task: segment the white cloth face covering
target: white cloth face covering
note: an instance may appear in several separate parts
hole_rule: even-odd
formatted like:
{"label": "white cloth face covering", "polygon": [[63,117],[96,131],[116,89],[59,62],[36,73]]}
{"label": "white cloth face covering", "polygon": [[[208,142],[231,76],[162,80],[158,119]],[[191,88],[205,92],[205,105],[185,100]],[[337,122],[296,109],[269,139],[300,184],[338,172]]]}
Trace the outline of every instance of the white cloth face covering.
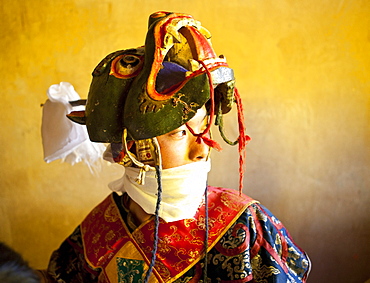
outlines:
{"label": "white cloth face covering", "polygon": [[[193,218],[202,201],[206,189],[207,181],[207,175],[211,168],[210,158],[206,161],[199,161],[177,167],[161,170],[162,191],[162,195],[159,212],[159,216],[167,222],[171,222],[179,220]],[[155,209],[157,201],[158,183],[155,168],[151,166],[149,171],[145,173],[145,177],[144,184],[139,185],[136,181],[140,173],[140,168],[126,167],[123,177],[109,184],[110,189],[117,192],[125,192],[149,214],[155,214]]]}

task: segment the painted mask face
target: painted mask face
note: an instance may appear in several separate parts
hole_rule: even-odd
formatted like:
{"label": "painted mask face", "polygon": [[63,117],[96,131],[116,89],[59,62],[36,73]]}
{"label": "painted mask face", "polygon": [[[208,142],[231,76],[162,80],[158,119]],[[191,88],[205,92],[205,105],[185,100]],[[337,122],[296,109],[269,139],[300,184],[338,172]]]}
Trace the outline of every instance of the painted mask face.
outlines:
{"label": "painted mask face", "polygon": [[97,142],[121,143],[123,128],[127,129],[129,140],[141,140],[163,135],[183,125],[196,115],[198,109],[209,103],[211,98],[213,106],[212,111],[224,113],[229,112],[233,99],[234,78],[232,69],[228,68],[226,61],[223,56],[217,57],[210,43],[210,33],[189,15],[176,13],[158,12],[150,16],[145,46],[138,48],[119,51],[110,54],[100,62],[93,72],[93,78],[90,88],[85,112],[72,112],[69,116],[73,121],[86,124],[90,139]]}

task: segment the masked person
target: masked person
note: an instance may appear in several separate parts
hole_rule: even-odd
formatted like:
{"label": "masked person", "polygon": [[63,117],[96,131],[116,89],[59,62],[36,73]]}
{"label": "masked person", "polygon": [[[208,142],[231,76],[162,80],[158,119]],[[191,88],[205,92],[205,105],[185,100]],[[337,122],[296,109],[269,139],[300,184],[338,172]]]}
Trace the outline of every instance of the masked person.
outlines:
{"label": "masked person", "polygon": [[110,143],[104,157],[125,166],[124,176],[110,185],[114,192],[94,209],[52,255],[47,272],[51,281],[62,282],[306,282],[310,264],[306,255],[294,242],[281,222],[258,202],[234,190],[207,186],[207,174],[210,169],[210,148],[219,149],[219,145],[210,138],[210,125],[218,126],[223,137],[222,118],[235,103],[238,109],[240,134],[238,140],[241,165],[243,161],[243,150],[248,139],[244,132],[241,101],[234,86],[234,75],[223,56],[217,57],[210,43],[210,33],[188,14],[157,12],[150,16],[145,46],[115,52],[107,56],[95,68],[85,111],[73,111],[69,116],[72,121],[87,125],[90,141]]}

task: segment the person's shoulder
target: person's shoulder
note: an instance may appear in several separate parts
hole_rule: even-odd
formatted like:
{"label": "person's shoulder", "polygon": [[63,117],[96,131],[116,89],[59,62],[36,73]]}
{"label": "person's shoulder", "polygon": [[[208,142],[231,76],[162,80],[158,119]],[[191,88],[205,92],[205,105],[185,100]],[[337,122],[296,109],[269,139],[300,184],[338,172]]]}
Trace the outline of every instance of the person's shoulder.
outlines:
{"label": "person's shoulder", "polygon": [[250,204],[255,203],[259,203],[258,201],[238,191],[233,189],[220,187],[208,186],[208,194],[210,197],[219,198],[224,201],[230,201]]}
{"label": "person's shoulder", "polygon": [[250,197],[245,195],[244,193],[240,193],[240,192],[234,189],[221,187],[212,186],[208,186],[208,192],[212,194],[223,194],[237,196],[241,198],[246,198],[244,197],[250,198]]}
{"label": "person's shoulder", "polygon": [[118,218],[120,213],[120,205],[121,201],[120,200],[121,196],[114,192],[108,195],[90,211],[84,219],[81,224],[82,226],[88,224],[86,223],[90,223],[89,225],[94,223],[99,219],[104,219],[108,217],[112,218]]}
{"label": "person's shoulder", "polygon": [[225,203],[229,205],[243,205],[245,212],[254,216],[253,218],[258,219],[256,218],[262,219],[266,221],[270,221],[276,225],[280,225],[281,223],[277,217],[266,207],[258,201],[247,195],[238,191],[233,189],[220,187],[208,186],[208,192],[209,198],[212,202],[214,199],[218,199]]}

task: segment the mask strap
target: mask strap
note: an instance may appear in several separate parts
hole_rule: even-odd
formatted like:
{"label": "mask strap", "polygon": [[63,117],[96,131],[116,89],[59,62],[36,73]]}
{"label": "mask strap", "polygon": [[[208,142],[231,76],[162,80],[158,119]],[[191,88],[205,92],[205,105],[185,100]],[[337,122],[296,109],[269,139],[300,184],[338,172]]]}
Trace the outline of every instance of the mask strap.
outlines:
{"label": "mask strap", "polygon": [[209,122],[206,129],[201,133],[197,134],[194,131],[186,122],[186,125],[191,134],[197,137],[196,142],[199,143],[203,140],[204,143],[210,147],[211,147],[219,151],[222,150],[221,146],[214,140],[211,139],[205,136],[205,135],[209,133],[211,128],[212,124],[214,124],[215,117],[214,112],[215,105],[214,100],[214,91],[211,73],[210,72],[206,65],[203,61],[198,61],[204,68],[207,75],[210,87],[210,99],[211,103],[210,114]]}
{"label": "mask strap", "polygon": [[128,149],[127,142],[127,130],[125,127],[123,130],[123,136],[122,141],[124,148],[125,153],[132,162],[134,164],[141,169],[138,176],[136,180],[137,183],[141,185],[145,184],[145,172],[147,172],[151,169],[155,169],[152,166],[145,164],[139,161],[132,155]]}
{"label": "mask strap", "polygon": [[155,211],[154,228],[154,236],[153,243],[152,256],[149,267],[147,271],[144,279],[144,283],[145,283],[149,282],[149,278],[153,270],[154,265],[155,265],[157,249],[158,249],[159,235],[158,236],[160,218],[159,220],[159,211],[161,202],[162,194],[161,172],[161,170],[158,165],[155,166],[157,177],[158,186],[156,207]]}
{"label": "mask strap", "polygon": [[[241,98],[236,87],[234,90],[234,96],[236,101],[238,112],[238,117],[239,135],[238,140],[239,162],[239,194],[242,194],[243,185],[244,169],[245,155],[245,148],[251,137],[245,134],[244,118]],[[211,74],[206,65],[203,61],[197,61],[203,66],[208,77],[210,88],[210,97],[211,105],[209,123],[206,128],[202,133],[196,134],[190,126],[186,123],[187,128],[193,135],[197,137],[196,142],[200,144],[202,140],[207,145],[218,150],[222,149],[219,144],[215,141],[211,139],[203,136],[210,132],[210,126],[214,123],[215,117],[214,110],[215,112],[214,92],[212,79]]]}
{"label": "mask strap", "polygon": [[160,146],[156,137],[154,137],[153,139],[152,137],[153,144],[155,148],[155,155],[156,155],[155,157],[156,165],[158,165],[159,169],[162,170],[162,158],[160,148]]}

